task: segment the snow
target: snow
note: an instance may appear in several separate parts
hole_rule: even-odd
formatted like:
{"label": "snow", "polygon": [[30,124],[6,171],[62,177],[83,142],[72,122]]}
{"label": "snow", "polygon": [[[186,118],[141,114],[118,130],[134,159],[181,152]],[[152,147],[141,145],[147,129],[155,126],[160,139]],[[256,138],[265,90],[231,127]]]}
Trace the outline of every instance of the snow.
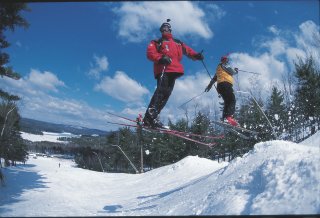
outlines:
{"label": "snow", "polygon": [[189,156],[174,164],[155,169],[142,174],[106,173],[90,171],[76,167],[73,161],[64,159],[40,157],[36,159],[30,158],[25,165],[21,164],[16,167],[2,168],[6,178],[6,185],[0,188],[0,216],[107,216],[184,215],[262,215],[303,214],[320,214],[320,131],[310,138],[298,144],[292,142],[279,140],[256,143],[253,150],[229,163],[225,162],[220,163],[207,159],[194,156]]}
{"label": "snow", "polygon": [[63,141],[58,140],[58,138],[63,137],[80,137],[80,136],[65,132],[61,133],[58,133],[48,132],[42,131],[43,135],[38,135],[24,132],[20,132],[23,139],[28,140],[33,142],[44,141],[60,143],[69,143],[65,141]]}

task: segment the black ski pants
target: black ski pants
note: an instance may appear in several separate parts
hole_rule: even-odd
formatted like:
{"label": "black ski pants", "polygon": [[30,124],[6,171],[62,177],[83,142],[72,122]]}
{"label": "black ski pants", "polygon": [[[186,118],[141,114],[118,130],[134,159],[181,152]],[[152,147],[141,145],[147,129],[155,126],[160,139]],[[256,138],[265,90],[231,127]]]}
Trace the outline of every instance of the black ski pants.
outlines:
{"label": "black ski pants", "polygon": [[224,101],[223,115],[223,119],[229,116],[233,116],[235,112],[235,109],[236,101],[232,84],[228,82],[222,82],[217,84],[217,90],[218,92],[222,97]]}
{"label": "black ski pants", "polygon": [[179,73],[163,73],[163,75],[161,78],[161,73],[157,78],[157,87],[152,97],[145,114],[144,119],[156,119],[166,104],[173,90],[175,84],[175,80],[183,74]]}

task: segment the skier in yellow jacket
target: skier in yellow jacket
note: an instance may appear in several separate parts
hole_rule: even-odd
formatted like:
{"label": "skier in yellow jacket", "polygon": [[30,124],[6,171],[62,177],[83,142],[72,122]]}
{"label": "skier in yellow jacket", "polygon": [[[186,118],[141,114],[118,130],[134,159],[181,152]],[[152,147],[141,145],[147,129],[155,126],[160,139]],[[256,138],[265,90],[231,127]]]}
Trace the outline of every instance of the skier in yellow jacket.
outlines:
{"label": "skier in yellow jacket", "polygon": [[217,90],[218,92],[222,97],[224,101],[224,106],[222,120],[225,121],[234,126],[238,126],[239,125],[235,119],[233,117],[235,110],[236,101],[234,93],[233,86],[234,81],[233,76],[234,75],[238,73],[238,68],[231,69],[228,65],[229,60],[227,56],[223,56],[222,58],[221,56],[221,61],[217,67],[215,76],[212,78],[208,86],[206,87],[205,92],[207,92],[211,89],[213,84],[217,81]]}

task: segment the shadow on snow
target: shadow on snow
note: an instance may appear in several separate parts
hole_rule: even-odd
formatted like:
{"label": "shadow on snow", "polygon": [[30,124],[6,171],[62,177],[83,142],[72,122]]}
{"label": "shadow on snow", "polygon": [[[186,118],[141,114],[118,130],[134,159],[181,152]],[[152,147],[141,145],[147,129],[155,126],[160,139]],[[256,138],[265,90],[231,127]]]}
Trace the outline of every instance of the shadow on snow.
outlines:
{"label": "shadow on snow", "polygon": [[35,172],[27,170],[36,166],[31,164],[26,164],[22,166],[24,167],[19,166],[3,168],[2,169],[3,174],[4,172],[5,182],[4,186],[0,186],[0,214],[1,214],[10,210],[5,207],[22,200],[18,198],[27,190],[33,189],[48,188],[43,181],[44,177]]}

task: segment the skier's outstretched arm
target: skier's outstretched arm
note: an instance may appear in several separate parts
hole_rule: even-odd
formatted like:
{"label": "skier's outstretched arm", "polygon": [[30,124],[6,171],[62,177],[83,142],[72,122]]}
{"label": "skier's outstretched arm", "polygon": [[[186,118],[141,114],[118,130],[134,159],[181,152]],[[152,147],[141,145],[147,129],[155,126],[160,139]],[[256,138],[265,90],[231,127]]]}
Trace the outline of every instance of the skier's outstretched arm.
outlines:
{"label": "skier's outstretched arm", "polygon": [[185,55],[193,60],[203,60],[204,58],[203,54],[201,52],[199,53],[195,51],[190,47],[183,43],[182,44],[183,52]]}
{"label": "skier's outstretched arm", "polygon": [[238,72],[238,68],[231,69],[233,68],[229,67],[226,67],[222,65],[221,65],[224,70],[229,74],[232,75],[232,76],[237,74]]}

